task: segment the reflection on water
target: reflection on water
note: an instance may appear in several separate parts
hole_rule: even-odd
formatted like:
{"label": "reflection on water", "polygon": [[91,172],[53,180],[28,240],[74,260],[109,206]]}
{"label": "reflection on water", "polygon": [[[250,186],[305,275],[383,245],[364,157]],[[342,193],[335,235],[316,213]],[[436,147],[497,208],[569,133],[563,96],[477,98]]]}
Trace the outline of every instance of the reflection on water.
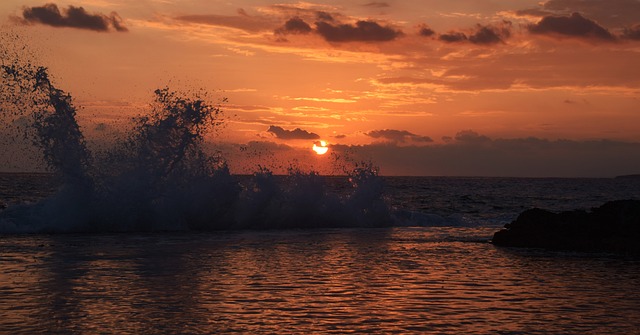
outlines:
{"label": "reflection on water", "polygon": [[464,242],[451,236],[488,236],[489,231],[455,228],[398,228],[391,229],[266,232],[244,232],[223,234],[64,236],[2,237],[0,243],[0,333],[40,333],[81,334],[104,333],[132,334],[153,333],[331,333],[362,332],[385,333],[430,332],[444,334],[477,333],[523,334],[548,333],[580,334],[640,333],[640,291],[640,261],[609,256],[574,254],[496,248],[488,243]]}

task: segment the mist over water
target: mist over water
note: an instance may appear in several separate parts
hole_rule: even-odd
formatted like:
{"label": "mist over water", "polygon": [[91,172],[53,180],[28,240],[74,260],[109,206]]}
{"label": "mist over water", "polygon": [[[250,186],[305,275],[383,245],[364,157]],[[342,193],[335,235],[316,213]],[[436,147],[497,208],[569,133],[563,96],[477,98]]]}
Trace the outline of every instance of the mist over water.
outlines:
{"label": "mist over water", "polygon": [[154,100],[147,114],[136,118],[131,132],[115,140],[110,147],[91,151],[76,119],[76,108],[71,95],[55,86],[44,67],[16,61],[2,66],[2,115],[5,132],[13,135],[13,140],[30,142],[50,171],[59,179],[61,187],[55,194],[37,203],[14,206],[0,212],[0,233],[146,231],[175,230],[266,229],[328,227],[375,227],[391,225],[391,213],[384,200],[382,183],[373,164],[356,164],[348,171],[351,189],[340,193],[331,192],[322,177],[316,172],[291,168],[287,178],[276,178],[268,168],[258,167],[251,179],[242,183],[231,173],[223,156],[209,153],[204,149],[206,135],[215,134],[215,130],[223,124],[221,109],[210,103],[201,94],[182,94],[165,87],[154,91]]}

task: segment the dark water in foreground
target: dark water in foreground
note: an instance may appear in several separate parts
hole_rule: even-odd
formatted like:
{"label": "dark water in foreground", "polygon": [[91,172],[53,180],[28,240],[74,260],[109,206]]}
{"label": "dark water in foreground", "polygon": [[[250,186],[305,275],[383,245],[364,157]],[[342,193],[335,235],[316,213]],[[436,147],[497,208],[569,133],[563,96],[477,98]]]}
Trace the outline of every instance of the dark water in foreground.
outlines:
{"label": "dark water in foreground", "polygon": [[[556,210],[595,207],[608,200],[640,197],[638,181],[607,179],[419,178],[385,178],[385,193],[391,206],[400,210],[397,227],[385,228],[247,231],[206,233],[188,232],[154,233],[24,235],[0,235],[0,334],[201,334],[226,333],[271,334],[327,333],[528,334],[640,334],[640,260],[616,255],[548,252],[540,250],[498,248],[487,242],[495,231],[523,210],[535,206]],[[55,191],[56,184],[43,175],[0,175],[0,191],[4,204],[33,203]],[[339,192],[340,181],[331,180]]]}
{"label": "dark water in foreground", "polygon": [[77,334],[278,333],[335,333],[532,334],[636,334],[640,332],[640,261],[611,256],[505,249],[472,241],[487,234],[486,228],[423,228],[351,229],[302,231],[162,234],[24,236],[0,239],[0,332],[10,334]]}

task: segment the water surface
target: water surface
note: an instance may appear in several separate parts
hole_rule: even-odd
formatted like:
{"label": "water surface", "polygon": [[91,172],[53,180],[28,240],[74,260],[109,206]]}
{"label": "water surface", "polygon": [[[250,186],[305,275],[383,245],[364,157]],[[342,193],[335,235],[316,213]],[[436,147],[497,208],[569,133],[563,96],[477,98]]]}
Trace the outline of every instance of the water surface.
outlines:
{"label": "water surface", "polygon": [[492,231],[486,228],[439,228],[346,229],[299,231],[236,232],[212,234],[43,235],[3,237],[0,242],[0,329],[3,333],[24,334],[44,333],[77,334],[116,333],[120,334],[233,333],[426,333],[449,334],[473,333],[528,334],[631,334],[640,332],[640,292],[640,261],[612,255],[544,252],[539,250],[498,248],[485,242]]}

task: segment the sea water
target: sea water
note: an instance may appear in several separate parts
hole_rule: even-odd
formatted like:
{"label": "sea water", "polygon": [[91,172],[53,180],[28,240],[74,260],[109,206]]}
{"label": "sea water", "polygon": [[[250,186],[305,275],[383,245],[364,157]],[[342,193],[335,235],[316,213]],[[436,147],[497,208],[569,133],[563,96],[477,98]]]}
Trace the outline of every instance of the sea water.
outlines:
{"label": "sea water", "polygon": [[[404,227],[217,231],[213,232],[140,232],[109,234],[53,234],[3,235],[0,240],[0,333],[21,334],[117,334],[315,333],[552,334],[640,334],[640,259],[618,255],[559,252],[530,249],[499,248],[487,243],[495,231],[524,208],[535,206],[557,210],[594,207],[609,199],[639,197],[637,181],[605,179],[448,178],[444,177],[383,177],[390,204],[412,213],[414,224]],[[56,184],[44,175],[6,174],[0,176],[0,192],[4,197],[32,202],[56,190]],[[341,183],[332,180],[328,183],[340,188]]]}

